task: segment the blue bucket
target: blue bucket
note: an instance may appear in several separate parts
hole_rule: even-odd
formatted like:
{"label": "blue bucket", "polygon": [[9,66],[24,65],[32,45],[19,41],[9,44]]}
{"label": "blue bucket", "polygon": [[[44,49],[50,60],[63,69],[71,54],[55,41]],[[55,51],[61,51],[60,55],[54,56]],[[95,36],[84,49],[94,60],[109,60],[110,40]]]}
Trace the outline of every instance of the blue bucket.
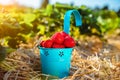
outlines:
{"label": "blue bucket", "polygon": [[65,77],[69,75],[70,64],[71,60],[71,56],[73,48],[46,48],[40,47],[40,56],[42,68],[42,73],[51,75],[61,78]]}
{"label": "blue bucket", "polygon": [[[72,52],[73,48],[44,48],[39,46],[40,52],[40,57],[41,61],[42,71],[43,74],[47,74],[58,77],[59,78],[63,78],[68,76],[69,74],[71,59]],[[64,22],[64,32],[68,34],[69,34],[70,22],[70,18],[71,14],[74,14],[76,23],[76,26],[80,26],[82,24],[81,17],[78,11],[76,10],[70,10],[65,13]]]}

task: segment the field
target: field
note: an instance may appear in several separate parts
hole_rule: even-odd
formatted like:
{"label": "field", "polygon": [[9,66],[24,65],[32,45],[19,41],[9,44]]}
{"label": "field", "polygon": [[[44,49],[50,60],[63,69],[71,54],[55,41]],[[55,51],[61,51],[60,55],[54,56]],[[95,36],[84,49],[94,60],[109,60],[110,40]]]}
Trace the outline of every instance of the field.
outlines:
{"label": "field", "polygon": [[82,17],[83,24],[79,27],[75,27],[74,18],[72,15],[71,22],[71,30],[70,35],[75,39],[76,43],[76,45],[72,53],[72,58],[71,63],[70,74],[69,76],[64,78],[63,80],[120,80],[120,17],[119,12],[112,11],[105,8],[101,9],[95,9],[93,10],[84,6],[79,7],[67,5],[59,4],[58,3],[54,5],[48,5],[46,9],[35,9],[23,7],[16,8],[13,6],[4,6],[4,8],[1,8],[0,19],[0,80],[49,80],[52,78],[59,79],[55,77],[41,73],[41,65],[40,61],[39,50],[37,47],[42,39],[44,40],[49,38],[54,33],[62,30],[64,15],[67,10],[73,9],[77,9],[80,13]]}

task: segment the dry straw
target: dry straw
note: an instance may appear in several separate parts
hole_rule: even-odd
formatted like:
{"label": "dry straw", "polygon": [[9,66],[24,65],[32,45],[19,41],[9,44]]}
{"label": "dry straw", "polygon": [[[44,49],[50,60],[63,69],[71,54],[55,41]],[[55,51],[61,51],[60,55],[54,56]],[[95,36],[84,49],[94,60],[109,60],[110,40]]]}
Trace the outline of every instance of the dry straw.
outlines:
{"label": "dry straw", "polygon": [[[82,52],[83,51],[78,49],[80,48],[75,48],[73,51],[71,65],[70,76],[67,77],[62,79],[63,80],[120,80],[120,69],[119,54],[116,54],[120,52],[115,52],[114,54],[114,50],[108,52],[107,54],[104,50],[102,53],[96,53],[92,55],[90,55],[86,53]],[[7,57],[0,65],[0,80],[35,80],[49,80],[51,78],[57,78],[49,75],[41,74],[39,54],[39,50],[36,48],[19,48],[17,51],[13,52],[7,56]],[[85,53],[85,57],[83,56]]]}

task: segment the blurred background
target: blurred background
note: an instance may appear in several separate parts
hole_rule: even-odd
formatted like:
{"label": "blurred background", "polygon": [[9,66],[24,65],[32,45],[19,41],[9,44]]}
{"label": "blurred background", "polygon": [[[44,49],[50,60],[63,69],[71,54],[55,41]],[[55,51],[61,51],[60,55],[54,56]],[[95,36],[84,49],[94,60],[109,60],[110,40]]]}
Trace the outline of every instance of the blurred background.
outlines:
{"label": "blurred background", "polygon": [[120,7],[119,2],[120,4],[120,0],[114,0],[116,1],[112,0],[103,0],[105,1],[97,0],[98,1],[94,0],[83,0],[85,1],[81,0],[74,0],[76,1],[70,0],[33,0],[35,1],[31,0],[3,0],[5,1],[1,0],[0,0],[0,4],[4,5],[8,5],[15,4],[21,5],[34,8],[40,8],[41,7],[43,2],[45,1],[49,3],[50,4],[56,4],[54,3],[58,2],[62,4],[69,4],[78,6],[85,5],[88,7],[93,8],[97,8],[95,7],[99,8],[103,8],[104,6],[108,6],[108,8],[114,10],[118,11]]}
{"label": "blurred background", "polygon": [[120,0],[0,0],[0,45],[5,46],[12,48],[18,48],[21,43],[31,43],[35,41],[33,38],[38,38],[36,40],[42,37],[42,39],[46,39],[50,37],[53,34],[58,31],[62,31],[63,29],[63,25],[64,15],[67,10],[76,9],[79,11],[82,17],[83,24],[79,27],[75,27],[74,21],[74,17],[71,18],[71,30],[70,35],[74,37],[76,40],[83,39],[83,36],[89,36],[94,35],[100,37],[104,37],[104,35],[110,35],[114,33],[116,35],[120,35],[120,4],[119,6]]}

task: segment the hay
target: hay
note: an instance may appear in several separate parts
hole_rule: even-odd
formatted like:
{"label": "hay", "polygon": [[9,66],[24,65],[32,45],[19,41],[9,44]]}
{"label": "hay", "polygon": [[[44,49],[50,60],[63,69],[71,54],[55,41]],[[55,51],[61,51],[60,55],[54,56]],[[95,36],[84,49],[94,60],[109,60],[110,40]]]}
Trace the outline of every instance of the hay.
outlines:
{"label": "hay", "polygon": [[[103,44],[101,48],[101,46],[96,48],[95,44],[94,47],[92,44],[94,43],[86,43],[85,44],[81,44],[75,47],[74,51],[73,49],[72,59],[71,63],[70,76],[63,78],[63,80],[120,80],[120,58],[119,60],[120,53],[119,55],[120,51],[113,47],[115,46],[110,47],[110,45],[105,45],[105,43],[103,47]],[[6,59],[0,65],[0,80],[48,80],[51,78],[56,78],[56,77],[44,74],[41,74],[39,54],[39,50],[36,48],[26,48],[22,47],[20,48],[8,55]],[[97,44],[95,42],[96,46]]]}

